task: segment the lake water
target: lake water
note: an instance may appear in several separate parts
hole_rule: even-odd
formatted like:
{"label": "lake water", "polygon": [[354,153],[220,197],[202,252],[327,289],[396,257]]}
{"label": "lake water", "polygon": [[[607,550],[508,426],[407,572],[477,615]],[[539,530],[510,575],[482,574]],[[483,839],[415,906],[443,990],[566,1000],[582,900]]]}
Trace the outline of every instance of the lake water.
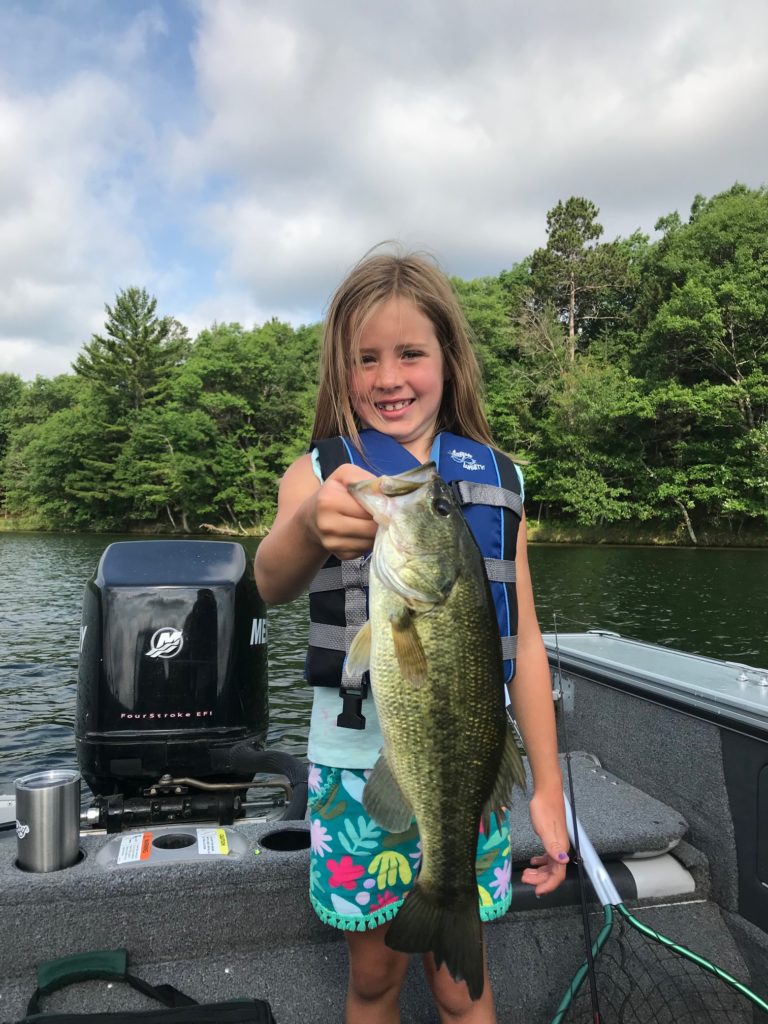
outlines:
{"label": "lake water", "polygon": [[[602,627],[638,638],[718,658],[768,667],[768,550],[709,550],[551,545],[531,547],[530,560],[541,626],[551,631],[555,615],[560,632]],[[0,790],[8,791],[16,775],[47,766],[74,766],[73,730],[80,617],[83,590],[108,542],[122,538],[96,535],[0,534]],[[305,754],[311,695],[301,676],[307,629],[306,598],[269,611],[270,723],[268,742],[300,757]],[[245,542],[250,555],[256,542]]]}

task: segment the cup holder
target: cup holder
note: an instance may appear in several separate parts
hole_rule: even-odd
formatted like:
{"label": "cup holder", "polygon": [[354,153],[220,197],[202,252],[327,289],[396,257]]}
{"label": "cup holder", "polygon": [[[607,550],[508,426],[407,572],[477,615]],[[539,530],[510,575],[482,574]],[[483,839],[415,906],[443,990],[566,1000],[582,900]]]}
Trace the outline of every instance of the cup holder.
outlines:
{"label": "cup holder", "polygon": [[26,874],[49,874],[57,871],[68,870],[76,866],[84,861],[86,857],[85,851],[81,848],[79,848],[77,857],[73,863],[60,868],[52,869],[54,871],[38,872],[19,863],[18,859],[14,858],[13,865],[16,869],[22,871]]}
{"label": "cup holder", "polygon": [[266,849],[278,852],[292,852],[310,848],[310,834],[308,829],[286,828],[266,833],[259,841],[259,845]]}
{"label": "cup holder", "polygon": [[177,850],[187,848],[193,845],[197,842],[196,836],[186,833],[168,833],[155,837],[152,842],[152,845],[159,849],[168,850]]}

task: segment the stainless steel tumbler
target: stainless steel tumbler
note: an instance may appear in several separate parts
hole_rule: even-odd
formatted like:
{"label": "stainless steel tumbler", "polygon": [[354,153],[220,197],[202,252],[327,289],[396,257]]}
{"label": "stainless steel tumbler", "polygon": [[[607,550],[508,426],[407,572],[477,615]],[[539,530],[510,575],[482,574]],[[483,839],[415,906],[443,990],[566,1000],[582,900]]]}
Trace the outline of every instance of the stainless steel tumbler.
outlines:
{"label": "stainless steel tumbler", "polygon": [[80,796],[80,773],[74,770],[56,769],[29,774],[15,780],[17,847],[17,864],[20,869],[37,872],[47,872],[69,867],[77,861],[79,853]]}

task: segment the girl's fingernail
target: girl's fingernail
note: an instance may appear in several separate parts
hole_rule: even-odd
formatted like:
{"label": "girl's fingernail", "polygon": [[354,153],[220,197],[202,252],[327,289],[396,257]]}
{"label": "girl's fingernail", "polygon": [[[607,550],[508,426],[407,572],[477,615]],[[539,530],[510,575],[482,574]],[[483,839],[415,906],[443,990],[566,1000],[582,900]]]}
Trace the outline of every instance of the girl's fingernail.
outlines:
{"label": "girl's fingernail", "polygon": [[558,859],[561,861],[567,861],[569,856],[565,853],[563,853],[562,852],[558,854]]}

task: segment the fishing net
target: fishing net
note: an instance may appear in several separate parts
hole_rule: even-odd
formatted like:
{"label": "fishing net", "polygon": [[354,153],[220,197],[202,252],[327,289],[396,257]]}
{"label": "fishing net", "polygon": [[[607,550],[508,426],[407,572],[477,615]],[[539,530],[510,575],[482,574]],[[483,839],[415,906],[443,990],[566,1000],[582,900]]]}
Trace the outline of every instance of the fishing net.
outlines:
{"label": "fishing net", "polygon": [[768,1005],[725,972],[649,928],[620,905],[604,907],[605,923],[593,947],[593,959],[599,1016],[594,1013],[587,965],[580,967],[551,1024],[749,1024],[768,1017]]}

